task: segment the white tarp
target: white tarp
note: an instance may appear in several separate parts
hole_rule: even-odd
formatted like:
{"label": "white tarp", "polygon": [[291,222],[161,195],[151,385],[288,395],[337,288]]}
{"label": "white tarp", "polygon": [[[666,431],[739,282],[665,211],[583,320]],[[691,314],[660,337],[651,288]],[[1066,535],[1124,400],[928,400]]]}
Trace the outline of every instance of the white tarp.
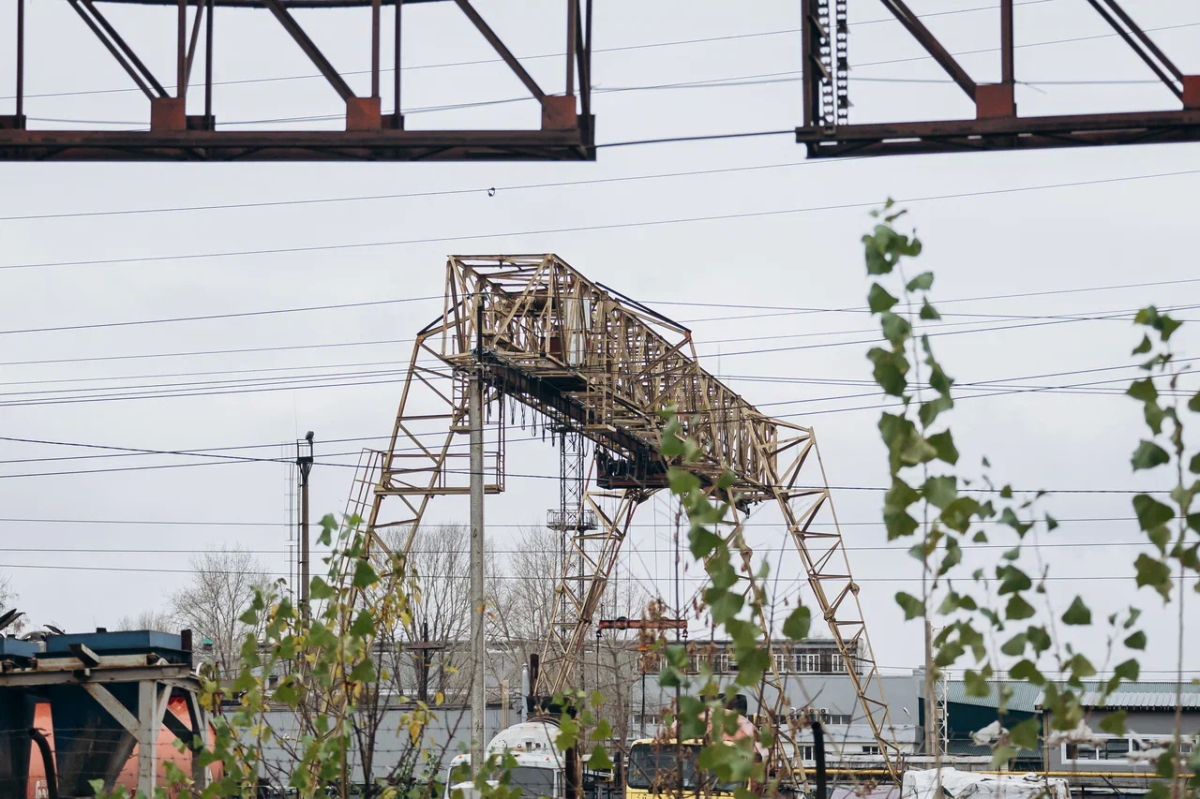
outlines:
{"label": "white tarp", "polygon": [[[942,792],[947,799],[1059,799],[1070,799],[1066,780],[1053,778],[1047,779],[1035,774],[994,775],[959,771],[953,768],[942,768],[940,776]],[[904,772],[901,799],[935,799],[935,787],[938,781],[938,769]]]}

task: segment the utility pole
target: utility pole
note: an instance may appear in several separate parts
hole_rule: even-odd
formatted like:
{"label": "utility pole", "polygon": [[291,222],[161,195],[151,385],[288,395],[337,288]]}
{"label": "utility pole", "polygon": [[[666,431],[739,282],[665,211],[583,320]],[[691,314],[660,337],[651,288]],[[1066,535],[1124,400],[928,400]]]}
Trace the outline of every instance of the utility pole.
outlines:
{"label": "utility pole", "polygon": [[310,615],[310,548],[309,525],[309,478],[314,461],[313,452],[314,433],[310,430],[303,441],[298,441],[296,463],[300,476],[301,509],[300,518],[300,610],[303,621],[308,622]]}
{"label": "utility pole", "polygon": [[468,404],[470,449],[470,560],[471,626],[471,755],[472,770],[478,774],[484,765],[485,749],[486,677],[485,671],[486,653],[484,629],[485,592],[484,587],[484,470],[482,399],[483,387],[481,370],[483,353],[482,336],[483,314],[482,297],[476,297],[476,360],[470,375]]}
{"label": "utility pole", "polygon": [[933,632],[931,622],[926,618],[924,629],[925,666],[924,673],[924,723],[925,755],[936,758],[938,754],[936,729],[937,721],[935,717],[937,704],[934,694],[936,690],[933,656]]}

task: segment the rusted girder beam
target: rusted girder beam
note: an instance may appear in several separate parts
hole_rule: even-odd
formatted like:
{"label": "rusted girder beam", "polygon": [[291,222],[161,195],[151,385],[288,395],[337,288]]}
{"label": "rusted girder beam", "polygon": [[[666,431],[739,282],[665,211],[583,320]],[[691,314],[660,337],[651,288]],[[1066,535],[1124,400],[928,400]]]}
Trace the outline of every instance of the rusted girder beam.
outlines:
{"label": "rusted girder beam", "polygon": [[453,0],[526,87],[535,98],[541,102],[545,100],[546,94],[524,68],[468,0]]}
{"label": "rusted girder beam", "polygon": [[796,134],[797,142],[807,145],[809,157],[834,157],[852,154],[878,155],[1025,149],[1126,144],[1200,141],[1200,108],[1175,111],[1080,115],[1023,118],[1009,117],[969,120],[839,126],[832,135],[821,129],[799,128]]}
{"label": "rusted girder beam", "polygon": [[260,0],[278,20],[282,26],[300,47],[343,100],[352,100],[355,96],[353,91],[316,45],[308,36],[280,0]]}
{"label": "rusted girder beam", "polygon": [[883,4],[962,89],[973,102],[976,98],[976,83],[938,40],[902,0],[881,0]]}
{"label": "rusted girder beam", "polygon": [[74,161],[436,161],[467,160],[526,161],[594,161],[594,150],[584,142],[577,129],[538,131],[410,131],[386,129],[371,131],[309,131],[279,132],[191,130],[174,132],[116,131],[0,130],[0,162],[43,160]]}

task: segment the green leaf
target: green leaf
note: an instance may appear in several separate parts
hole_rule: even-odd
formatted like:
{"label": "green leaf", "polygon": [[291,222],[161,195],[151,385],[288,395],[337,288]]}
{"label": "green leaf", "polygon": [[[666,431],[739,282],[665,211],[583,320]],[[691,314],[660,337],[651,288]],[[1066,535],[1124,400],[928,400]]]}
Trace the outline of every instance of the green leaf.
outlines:
{"label": "green leaf", "polygon": [[986,697],[990,695],[991,689],[985,676],[971,669],[967,669],[964,673],[964,679],[966,694],[971,697]]}
{"label": "green leaf", "polygon": [[1010,527],[1015,530],[1021,538],[1034,526],[1029,522],[1022,522],[1011,507],[1005,507],[1000,514],[1000,523]]}
{"label": "green leaf", "polygon": [[1200,453],[1198,453],[1192,457],[1189,463],[1189,471],[1194,474],[1200,474]]}
{"label": "green leaf", "polygon": [[1077,595],[1066,612],[1062,615],[1062,620],[1065,624],[1075,626],[1086,625],[1090,625],[1092,618],[1090,610],[1078,595]]}
{"label": "green leaf", "polygon": [[903,317],[886,310],[881,316],[881,328],[883,336],[896,348],[901,348],[911,335],[911,326]]}
{"label": "green leaf", "polygon": [[1028,575],[1016,566],[1009,564],[1004,564],[996,566],[996,577],[1002,581],[997,593],[1001,595],[1027,590],[1032,587],[1032,582]]}
{"label": "green leaf", "polygon": [[1009,732],[1009,740],[1014,744],[1024,749],[1036,751],[1038,747],[1039,735],[1039,723],[1037,719],[1030,718],[1014,726]]}
{"label": "green leaf", "polygon": [[928,271],[918,275],[907,283],[906,290],[910,292],[914,292],[919,290],[924,291],[930,290],[933,284],[934,278],[934,274]]}
{"label": "green leaf", "polygon": [[928,437],[927,442],[935,450],[937,458],[948,464],[953,465],[957,463],[959,454],[954,444],[950,430]]}
{"label": "green leaf", "polygon": [[1175,515],[1173,509],[1145,494],[1139,494],[1133,498],[1132,503],[1142,531],[1147,531],[1160,526],[1171,520]]}
{"label": "green leaf", "polygon": [[1147,642],[1146,634],[1142,631],[1136,631],[1124,640],[1124,646],[1131,649],[1144,650]]}
{"label": "green leaf", "polygon": [[921,489],[921,494],[932,504],[940,509],[944,509],[948,505],[957,497],[956,478],[952,476],[940,476],[927,479]]}
{"label": "green leaf", "polygon": [[923,320],[939,320],[942,318],[940,314],[929,302],[927,298],[924,298],[922,306],[919,312],[919,317]]}
{"label": "green leaf", "polygon": [[872,313],[879,313],[888,310],[898,302],[897,298],[891,295],[878,283],[873,283],[868,294],[868,305]]}
{"label": "green leaf", "polygon": [[811,612],[807,606],[799,606],[792,611],[784,622],[782,629],[784,635],[791,640],[799,641],[808,637],[811,623]]}
{"label": "green leaf", "polygon": [[960,533],[965,533],[970,525],[971,519],[980,507],[979,503],[973,498],[966,496],[960,496],[945,507],[940,515],[940,519],[947,527]]}
{"label": "green leaf", "polygon": [[375,621],[371,612],[366,609],[362,609],[359,613],[350,629],[350,635],[362,637],[373,635],[376,629]]}
{"label": "green leaf", "polygon": [[1161,554],[1166,554],[1166,550],[1170,540],[1170,532],[1166,526],[1159,526],[1146,532],[1151,541],[1159,550]]}
{"label": "green leaf", "polygon": [[378,582],[378,577],[371,564],[364,559],[359,559],[356,563],[353,581],[353,587],[361,589],[368,587]]}
{"label": "green leaf", "polygon": [[1002,645],[1001,652],[1006,655],[1014,657],[1020,656],[1024,653],[1027,643],[1027,636],[1023,633],[1018,633]]}
{"label": "green leaf", "polygon": [[1071,673],[1071,679],[1084,678],[1095,676],[1096,671],[1090,660],[1081,653],[1076,653],[1065,664]]}
{"label": "green leaf", "polygon": [[962,550],[955,538],[951,537],[946,538],[943,558],[937,572],[938,576],[943,576],[962,561]]}
{"label": "green leaf", "polygon": [[1012,679],[1028,682],[1037,685],[1041,685],[1045,684],[1046,680],[1042,674],[1030,660],[1021,660],[1008,671]]}
{"label": "green leaf", "polygon": [[1137,355],[1146,353],[1151,351],[1152,345],[1148,335],[1144,335],[1142,342],[1130,353],[1133,355]]}
{"label": "green leaf", "polygon": [[1134,564],[1136,572],[1136,583],[1138,587],[1151,586],[1163,597],[1164,602],[1168,601],[1171,589],[1171,579],[1169,565],[1144,553],[1138,556]]}
{"label": "green leaf", "polygon": [[1190,411],[1196,412],[1200,412],[1200,392],[1196,392],[1190,399],[1187,406]]}
{"label": "green leaf", "polygon": [[722,542],[721,537],[702,526],[694,526],[689,531],[689,548],[692,556],[698,560],[702,560],[708,557]]}
{"label": "green leaf", "polygon": [[700,487],[700,481],[699,477],[687,470],[676,467],[669,467],[667,476],[669,488],[673,494],[680,496],[684,496]]}
{"label": "green leaf", "polygon": [[1127,395],[1142,402],[1147,402],[1156,401],[1159,395],[1152,377],[1148,377],[1143,379],[1132,382],[1126,392]]}
{"label": "green leaf", "polygon": [[924,608],[921,600],[905,592],[900,592],[895,595],[896,603],[905,611],[905,621],[915,618],[923,616],[924,612]]}
{"label": "green leaf", "polygon": [[1050,649],[1052,645],[1052,641],[1047,631],[1043,627],[1037,626],[1030,626],[1026,632],[1027,637],[1036,654],[1040,654]]}
{"label": "green leaf", "polygon": [[376,673],[373,661],[370,657],[366,657],[357,664],[351,671],[348,677],[349,681],[360,683],[374,683],[376,680]]}
{"label": "green leaf", "polygon": [[723,624],[737,615],[744,605],[744,600],[741,594],[718,588],[709,588],[704,593],[705,600],[709,605],[711,614],[714,622],[719,625]]}
{"label": "green leaf", "polygon": [[953,408],[953,400],[947,395],[941,395],[920,405],[918,416],[919,421],[927,428],[931,426],[940,414]]}
{"label": "green leaf", "polygon": [[1003,766],[1018,755],[1017,749],[1009,745],[1000,745],[994,750],[992,759],[989,768],[994,769]]}
{"label": "green leaf", "polygon": [[1124,680],[1131,682],[1137,682],[1140,672],[1139,662],[1135,659],[1129,659],[1114,667],[1114,675],[1120,677]]}
{"label": "green leaf", "polygon": [[332,598],[335,594],[334,589],[327,584],[321,577],[313,577],[310,582],[310,599],[319,601]]}
{"label": "green leaf", "polygon": [[1030,618],[1035,615],[1035,610],[1018,594],[1013,594],[1006,607],[1006,618],[1009,620],[1020,620]]}
{"label": "green leaf", "polygon": [[614,767],[613,763],[603,746],[597,744],[588,760],[588,767],[595,770],[612,770]]}
{"label": "green leaf", "polygon": [[1126,735],[1126,723],[1127,711],[1123,709],[1107,714],[1100,722],[1099,726],[1101,730],[1111,735],[1118,736],[1122,736]]}
{"label": "green leaf", "polygon": [[1047,513],[1045,516],[1045,523],[1048,531],[1052,531],[1059,527],[1059,524],[1056,519]]}
{"label": "green leaf", "polygon": [[902,416],[885,413],[880,418],[878,425],[882,437],[889,450],[889,464],[892,475],[896,475],[904,466],[912,466],[928,462],[937,456],[937,452],[920,434],[911,420]]}
{"label": "green leaf", "polygon": [[885,494],[884,501],[883,515],[889,541],[912,534],[918,527],[918,523],[907,511],[908,506],[920,499],[920,494],[899,477],[893,477],[892,485]]}
{"label": "green leaf", "polygon": [[1170,456],[1162,447],[1150,441],[1142,440],[1131,458],[1133,471],[1151,469],[1170,462]]}
{"label": "green leaf", "polygon": [[1160,316],[1160,321],[1159,328],[1162,334],[1162,341],[1168,341],[1173,332],[1180,327],[1183,323],[1172,318],[1164,314]]}
{"label": "green leaf", "polygon": [[909,369],[909,364],[903,354],[876,347],[869,350],[866,357],[874,364],[873,376],[877,384],[890,396],[902,397],[907,386],[906,375]]}

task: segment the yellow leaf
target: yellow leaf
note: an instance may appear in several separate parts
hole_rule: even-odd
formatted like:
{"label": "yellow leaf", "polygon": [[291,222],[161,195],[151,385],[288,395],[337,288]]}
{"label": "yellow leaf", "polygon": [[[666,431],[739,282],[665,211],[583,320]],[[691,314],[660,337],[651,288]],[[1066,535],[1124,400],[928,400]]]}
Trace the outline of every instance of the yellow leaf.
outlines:
{"label": "yellow leaf", "polygon": [[439,691],[435,693],[435,705],[440,706],[444,701],[444,696],[443,692]]}

